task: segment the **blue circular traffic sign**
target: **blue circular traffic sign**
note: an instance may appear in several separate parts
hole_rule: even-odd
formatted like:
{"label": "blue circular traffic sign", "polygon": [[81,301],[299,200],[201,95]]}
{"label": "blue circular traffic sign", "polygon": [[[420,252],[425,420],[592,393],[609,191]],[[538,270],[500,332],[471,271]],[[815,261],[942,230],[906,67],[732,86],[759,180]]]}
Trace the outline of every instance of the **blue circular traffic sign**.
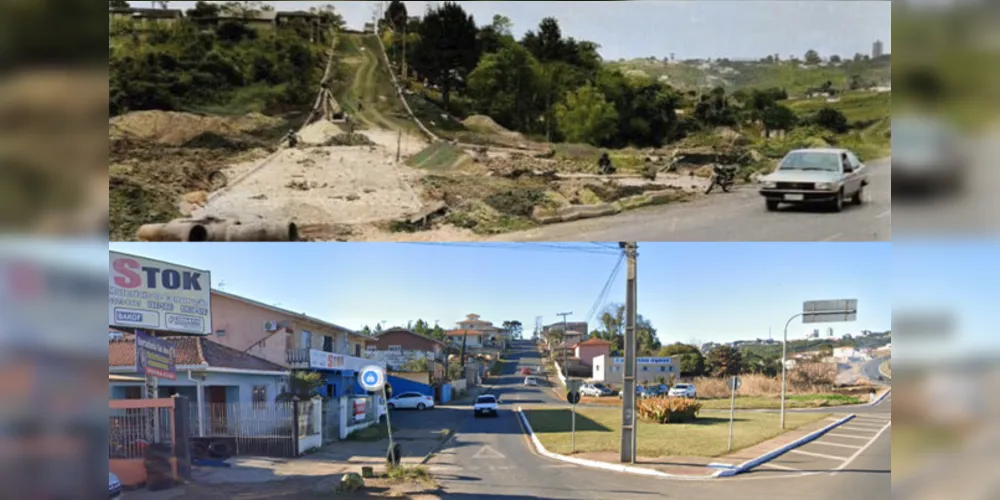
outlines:
{"label": "blue circular traffic sign", "polygon": [[373,392],[377,392],[381,390],[385,383],[386,379],[385,373],[383,369],[376,365],[370,365],[363,368],[360,373],[359,383],[366,391]]}

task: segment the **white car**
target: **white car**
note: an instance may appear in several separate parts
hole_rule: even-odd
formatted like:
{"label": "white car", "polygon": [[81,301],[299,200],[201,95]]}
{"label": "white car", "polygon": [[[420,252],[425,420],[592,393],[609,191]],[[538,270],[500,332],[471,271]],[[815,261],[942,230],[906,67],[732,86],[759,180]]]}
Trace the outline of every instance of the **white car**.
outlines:
{"label": "white car", "polygon": [[387,403],[389,410],[400,409],[415,409],[419,411],[434,407],[434,401],[432,397],[416,392],[404,392],[389,399]]}
{"label": "white car", "polygon": [[696,389],[694,385],[690,384],[676,384],[668,390],[668,396],[670,397],[696,398]]}
{"label": "white car", "polygon": [[110,500],[119,500],[123,498],[122,485],[118,477],[113,473],[109,472],[109,490]]}
{"label": "white car", "polygon": [[779,163],[776,170],[760,178],[760,193],[765,199],[767,211],[776,211],[781,204],[803,205],[808,204],[823,204],[837,212],[841,211],[847,201],[860,206],[864,201],[864,188],[869,184],[867,168],[854,153],[845,149],[833,148],[796,149],[788,153]]}
{"label": "white car", "polygon": [[612,390],[600,383],[588,383],[581,386],[579,391],[582,396],[597,397],[612,396]]}
{"label": "white car", "polygon": [[523,385],[526,387],[536,387],[538,386],[538,382],[537,378],[532,376],[529,376],[524,379]]}
{"label": "white car", "polygon": [[496,395],[479,395],[476,400],[473,408],[475,417],[486,416],[498,416],[498,407],[499,401]]}

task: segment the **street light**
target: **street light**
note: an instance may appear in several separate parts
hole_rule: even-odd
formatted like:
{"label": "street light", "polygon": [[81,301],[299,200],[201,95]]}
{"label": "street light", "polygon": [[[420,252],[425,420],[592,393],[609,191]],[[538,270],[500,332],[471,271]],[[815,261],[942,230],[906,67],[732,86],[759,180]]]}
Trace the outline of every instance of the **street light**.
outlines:
{"label": "street light", "polygon": [[787,339],[788,327],[794,319],[801,317],[805,324],[855,321],[857,313],[857,299],[845,299],[843,300],[830,300],[808,301],[804,302],[802,311],[790,317],[784,327],[782,349],[782,367],[780,419],[781,429],[785,430],[786,395],[787,381]]}

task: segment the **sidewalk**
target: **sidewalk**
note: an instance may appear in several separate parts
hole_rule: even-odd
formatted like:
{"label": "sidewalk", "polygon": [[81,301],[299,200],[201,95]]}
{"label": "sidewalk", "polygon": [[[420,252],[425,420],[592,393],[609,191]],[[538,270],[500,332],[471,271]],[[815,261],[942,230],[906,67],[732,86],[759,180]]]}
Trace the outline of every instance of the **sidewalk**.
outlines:
{"label": "sidewalk", "polygon": [[[127,499],[162,500],[200,498],[207,489],[221,498],[231,498],[248,490],[267,498],[296,493],[302,495],[333,491],[343,475],[351,472],[360,473],[363,466],[372,466],[377,470],[385,467],[389,440],[383,439],[376,441],[339,441],[326,446],[311,454],[293,459],[280,459],[260,457],[235,457],[227,460],[231,467],[193,467],[191,484],[178,486],[169,490],[157,492],[142,490],[127,492]],[[422,464],[428,455],[438,450],[468,416],[468,406],[481,391],[489,390],[489,386],[474,387],[465,397],[422,412],[410,411],[394,411],[390,418],[394,427],[393,438],[401,447],[401,464],[413,466]]]}

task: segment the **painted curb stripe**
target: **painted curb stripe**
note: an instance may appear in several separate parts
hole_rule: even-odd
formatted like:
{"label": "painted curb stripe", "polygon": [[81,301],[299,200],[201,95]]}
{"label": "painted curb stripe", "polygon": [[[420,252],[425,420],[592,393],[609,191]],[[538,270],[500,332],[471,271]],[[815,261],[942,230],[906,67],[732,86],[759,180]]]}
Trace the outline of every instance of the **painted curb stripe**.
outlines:
{"label": "painted curb stripe", "polygon": [[809,434],[793,442],[730,469],[719,471],[719,477],[728,477],[745,472],[764,463],[771,461],[793,449],[800,447],[820,437],[835,428],[855,418],[856,414],[851,414],[835,422]]}

